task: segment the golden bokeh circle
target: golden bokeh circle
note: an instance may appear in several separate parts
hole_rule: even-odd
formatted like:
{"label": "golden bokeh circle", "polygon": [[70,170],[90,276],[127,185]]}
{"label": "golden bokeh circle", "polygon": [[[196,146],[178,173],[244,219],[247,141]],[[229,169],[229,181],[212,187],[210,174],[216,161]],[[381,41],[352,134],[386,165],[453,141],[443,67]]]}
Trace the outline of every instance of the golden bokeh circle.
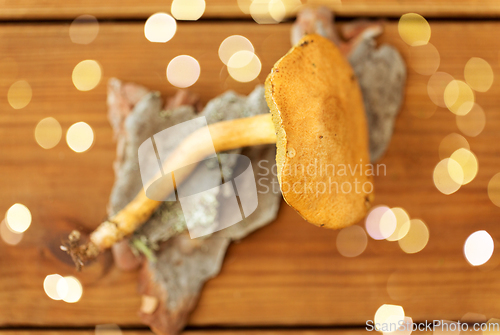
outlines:
{"label": "golden bokeh circle", "polygon": [[144,27],[144,34],[147,40],[154,43],[165,43],[174,37],[177,29],[177,25],[176,21],[173,17],[168,14],[159,12],[161,13],[156,13],[150,16],[147,20]]}
{"label": "golden bokeh circle", "polygon": [[494,79],[494,75],[493,70],[490,64],[485,60],[481,58],[476,57],[472,57],[466,64],[464,70],[464,74],[465,80],[470,87],[476,91],[481,92],[485,92],[489,90],[493,83]]}
{"label": "golden bokeh circle", "polygon": [[447,73],[443,72],[435,72],[429,79],[427,86],[427,91],[430,98],[432,102],[436,105],[440,107],[447,108],[446,104],[444,100],[444,93],[447,86],[450,82],[454,80],[452,76]]}
{"label": "golden bokeh circle", "polygon": [[32,89],[29,83],[25,80],[19,80],[12,84],[9,89],[7,94],[7,98],[9,103],[12,108],[17,109],[21,109],[27,106],[30,102],[32,98]]}
{"label": "golden bokeh circle", "polygon": [[166,75],[169,82],[173,85],[180,88],[186,88],[191,86],[196,83],[200,76],[201,70],[199,62],[193,57],[188,55],[179,55],[171,60],[168,65],[166,71]]}
{"label": "golden bokeh circle", "polygon": [[367,232],[370,237],[376,240],[381,240],[385,239],[389,237],[395,232],[397,225],[397,219],[394,213],[389,207],[385,206],[377,206],[372,208],[368,214],[365,219],[365,227]]}
{"label": "golden bokeh circle", "polygon": [[79,280],[72,276],[67,276],[59,280],[58,284],[64,283],[64,290],[66,294],[59,294],[62,300],[68,303],[74,303],[78,302],[81,298],[83,293],[83,288]]}
{"label": "golden bokeh circle", "polygon": [[452,80],[446,87],[444,93],[444,100],[447,108],[452,112],[457,115],[466,115],[472,108],[475,101],[475,96],[472,90],[465,82],[458,80]]}
{"label": "golden bokeh circle", "polygon": [[78,44],[89,44],[94,41],[97,36],[99,32],[99,25],[98,21],[95,16],[85,14],[77,17],[71,24],[69,28],[69,35],[72,42]]}
{"label": "golden bokeh circle", "polygon": [[249,10],[250,14],[254,21],[260,24],[273,24],[281,22],[285,18],[287,13],[287,9],[285,3],[281,0],[254,0],[250,3]]}
{"label": "golden bokeh circle", "polygon": [[404,224],[409,226],[407,234],[402,238],[398,242],[401,249],[406,253],[411,254],[419,252],[424,249],[427,244],[429,240],[429,231],[426,225],[422,220],[417,219],[413,219]]}
{"label": "golden bokeh circle", "polygon": [[62,136],[62,129],[59,123],[55,118],[51,117],[47,117],[38,122],[34,134],[36,142],[44,149],[50,149],[56,146],[59,142]]}
{"label": "golden bokeh circle", "polygon": [[337,248],[340,254],[345,257],[354,257],[358,256],[363,253],[367,246],[368,240],[366,233],[362,227],[354,225],[340,230],[337,236],[336,243]]}
{"label": "golden bokeh circle", "polygon": [[176,20],[181,20],[194,21],[198,20],[202,16],[205,11],[206,5],[205,0],[173,0],[171,7],[171,12],[173,16]]}
{"label": "golden bokeh circle", "polygon": [[410,226],[405,224],[410,221],[410,218],[407,212],[402,208],[398,207],[393,207],[395,208],[391,208],[391,210],[395,216],[396,218],[396,228],[393,233],[388,238],[387,236],[386,240],[391,241],[395,241],[399,240],[404,237],[408,233],[409,227]]}
{"label": "golden bokeh circle", "polygon": [[465,185],[471,182],[476,176],[478,172],[478,162],[476,156],[470,151],[464,148],[460,148],[453,153],[450,157],[450,162],[456,162],[460,165],[461,169],[459,171],[458,176],[450,169],[449,173],[453,180],[458,183],[461,183],[461,185]]}
{"label": "golden bokeh circle", "polygon": [[445,158],[438,163],[435,168],[433,174],[433,180],[436,187],[440,192],[446,195],[449,195],[458,191],[462,184],[464,178],[462,169],[460,165],[455,161],[449,158]]}
{"label": "golden bokeh circle", "polygon": [[457,150],[461,148],[466,148],[464,149],[470,150],[470,146],[467,140],[462,135],[455,133],[451,133],[442,139],[439,146],[439,158],[442,160],[449,157]]}
{"label": "golden bokeh circle", "polygon": [[373,321],[375,325],[375,329],[381,331],[383,328],[377,328],[383,325],[395,324],[398,325],[403,322],[405,317],[405,313],[402,306],[387,304],[383,304],[385,305],[380,306],[376,312]]}
{"label": "golden bokeh circle", "polygon": [[467,114],[463,115],[456,115],[456,123],[461,132],[466,135],[472,137],[478,136],[484,129],[486,125],[486,116],[484,110],[476,103],[474,103],[473,106]]}
{"label": "golden bokeh circle", "polygon": [[490,180],[487,187],[488,195],[490,199],[496,206],[500,207],[500,173],[496,173]]}
{"label": "golden bokeh circle", "polygon": [[490,259],[493,254],[494,250],[494,243],[493,239],[489,233],[483,230],[475,232],[468,237],[464,245],[464,254],[467,260],[471,265],[475,266],[479,266],[484,264]]}
{"label": "golden bokeh circle", "polygon": [[6,220],[2,220],[0,224],[0,236],[3,241],[7,244],[13,246],[14,246],[20,243],[22,239],[24,234],[22,233],[18,233],[14,232],[8,227],[6,222],[4,221]]}
{"label": "golden bokeh circle", "polygon": [[16,203],[9,208],[6,213],[5,218],[5,222],[8,228],[15,233],[22,233],[26,231],[30,227],[32,220],[32,216],[30,211],[24,204]]}
{"label": "golden bokeh circle", "polygon": [[57,287],[58,283],[63,277],[58,274],[50,274],[52,275],[47,275],[44,280],[43,285],[44,290],[48,297],[54,300],[61,300],[61,298],[58,293],[57,291]]}
{"label": "golden bokeh circle", "polygon": [[252,52],[246,50],[242,50],[233,54],[229,60],[227,65],[229,74],[233,79],[239,82],[249,82],[257,78],[261,71],[262,65],[259,58]]}
{"label": "golden bokeh circle", "polygon": [[254,47],[250,41],[246,37],[239,35],[233,35],[226,38],[220,45],[218,52],[219,57],[226,66],[229,60],[236,52],[244,50],[254,53]]}
{"label": "golden bokeh circle", "polygon": [[426,19],[422,16],[418,14],[414,13],[408,13],[401,16],[398,25],[398,32],[401,37],[408,45],[413,46],[419,46],[427,44],[429,42],[431,35],[431,29],[429,24]]}
{"label": "golden bokeh circle", "polygon": [[418,46],[411,48],[409,61],[410,65],[418,74],[425,75],[431,75],[435,73],[439,67],[440,63],[440,56],[439,52],[433,44],[427,43],[428,44]]}
{"label": "golden bokeh circle", "polygon": [[98,62],[94,60],[83,60],[77,64],[73,70],[72,76],[72,80],[74,85],[78,90],[83,91],[89,91],[93,89],[100,83],[102,75],[102,71],[100,66]]}
{"label": "golden bokeh circle", "polygon": [[66,141],[69,147],[74,151],[78,153],[84,152],[88,150],[92,145],[94,141],[94,134],[92,129],[87,123],[83,122],[78,122],[70,126],[66,134]]}

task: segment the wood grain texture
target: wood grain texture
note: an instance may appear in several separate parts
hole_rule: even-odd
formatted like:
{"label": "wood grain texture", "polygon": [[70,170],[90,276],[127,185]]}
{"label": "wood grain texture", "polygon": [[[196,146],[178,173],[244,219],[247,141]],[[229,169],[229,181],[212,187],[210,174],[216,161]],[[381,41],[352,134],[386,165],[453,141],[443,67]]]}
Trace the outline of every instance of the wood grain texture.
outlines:
{"label": "wood grain texture", "polygon": [[[144,1],[124,0],[108,0],[104,2],[97,0],[67,0],[63,5],[57,0],[38,1],[34,0],[0,0],[0,20],[55,19],[72,19],[83,14],[90,14],[100,18],[138,18],[145,19],[155,12],[170,12],[172,0],[148,0]],[[324,5],[333,10],[340,16],[389,16],[396,17],[409,12],[416,12],[428,17],[500,17],[500,4],[495,0],[309,0],[301,2],[314,6]],[[251,19],[250,15],[243,12],[238,5],[238,0],[208,0],[203,18],[244,18]],[[241,4],[250,3],[250,0],[240,0]]]}
{"label": "wood grain texture", "polygon": [[[366,331],[358,329],[328,329],[322,330],[307,329],[303,330],[208,330],[186,331],[182,332],[181,335],[336,335],[340,334],[345,335],[355,335],[366,334]],[[96,333],[91,330],[72,330],[68,331],[52,330],[0,330],[0,335],[31,335],[35,334],[46,335],[58,335],[63,333],[67,335],[95,335]],[[153,335],[152,331],[144,330],[126,330],[122,330],[123,335]]]}
{"label": "wood grain texture", "polygon": [[[0,330],[0,335],[31,335],[35,334],[48,335],[58,335],[63,333],[69,335],[94,335],[97,333],[93,330],[52,330],[36,329],[31,330]],[[122,335],[153,335],[154,333],[148,330],[122,330]],[[181,334],[187,334],[190,332],[184,332]],[[112,332],[107,332],[108,335]],[[102,334],[105,335],[106,333]]]}
{"label": "wood grain texture", "polygon": [[[17,201],[31,208],[33,223],[18,246],[0,245],[0,325],[91,326],[107,323],[131,326],[140,324],[136,312],[141,302],[136,293],[136,273],[122,273],[112,266],[110,256],[106,255],[80,273],[76,273],[69,260],[58,250],[59,240],[75,227],[94,228],[105,218],[107,201],[113,180],[112,164],[115,146],[106,116],[106,81],[111,77],[137,82],[170,95],[175,91],[165,78],[165,67],[175,55],[188,54],[198,58],[203,74],[191,90],[200,94],[204,102],[230,88],[246,94],[264,80],[273,63],[289,49],[289,25],[264,26],[255,24],[229,22],[181,24],[175,37],[168,44],[153,44],[146,41],[140,23],[120,24],[102,23],[99,36],[91,45],[73,45],[68,38],[68,26],[63,24],[4,24],[0,26],[0,72],[0,213]],[[500,91],[497,79],[488,93],[477,93],[477,100],[486,112],[487,124],[482,134],[469,140],[480,166],[477,178],[453,195],[446,196],[437,191],[432,182],[432,170],[439,160],[438,145],[447,134],[458,131],[453,113],[439,107],[428,120],[414,116],[434,108],[426,93],[427,78],[409,70],[406,100],[388,152],[381,162],[387,166],[387,175],[376,178],[376,203],[405,207],[412,218],[423,218],[430,230],[430,242],[421,253],[405,255],[395,243],[370,240],[366,251],[357,258],[343,258],[335,248],[337,232],[317,228],[305,222],[289,207],[283,204],[278,220],[230,248],[221,274],[206,285],[199,304],[190,321],[190,325],[255,325],[363,325],[383,303],[401,304],[414,320],[458,319],[468,311],[492,317],[500,316],[498,281],[500,267],[488,266],[483,269],[470,267],[463,255],[463,245],[468,234],[485,228],[496,240],[500,239],[500,210],[489,201],[486,191],[488,180],[500,170],[500,112],[497,101]],[[449,23],[433,23],[431,41],[441,53],[441,69],[462,80],[464,65],[471,56],[482,57],[490,63],[498,77],[499,23]],[[252,41],[263,65],[259,79],[247,84],[239,84],[229,79],[217,55],[219,43],[230,34],[242,34]],[[37,122],[48,115],[60,120],[64,133],[74,122],[85,121],[95,130],[95,144],[88,152],[78,154],[71,151],[63,140],[54,149],[44,150],[36,144],[33,134]],[[43,291],[42,284],[45,276],[54,273],[77,276],[84,285],[84,295],[76,305],[50,300]],[[90,92],[77,92],[71,81],[72,68],[82,59],[97,59],[103,67],[104,78],[100,85]],[[6,101],[8,87],[17,79],[26,79],[33,87],[33,99],[25,109],[13,110]],[[396,24],[390,23],[380,41],[394,44],[407,59],[410,49],[398,37]],[[498,264],[499,256],[497,251],[490,264]]]}

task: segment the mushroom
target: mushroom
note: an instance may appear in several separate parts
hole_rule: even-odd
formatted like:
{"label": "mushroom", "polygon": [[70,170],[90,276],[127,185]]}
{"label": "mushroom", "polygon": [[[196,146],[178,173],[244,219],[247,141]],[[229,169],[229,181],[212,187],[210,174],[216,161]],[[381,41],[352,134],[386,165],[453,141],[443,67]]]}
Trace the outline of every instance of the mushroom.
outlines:
{"label": "mushroom", "polygon": [[[369,166],[368,135],[362,97],[354,72],[335,45],[325,38],[315,34],[307,35],[285,56],[276,63],[266,81],[266,99],[271,112],[277,135],[277,156],[278,178],[285,201],[291,206],[307,221],[318,226],[337,229],[353,224],[363,218],[373,199],[372,179],[367,170]],[[297,187],[302,191],[297,193]]]}
{"label": "mushroom", "polygon": [[[163,165],[182,167],[182,174],[176,172],[175,181],[178,185],[196,168],[191,162],[200,161],[214,149],[218,152],[254,145],[276,143],[278,178],[285,201],[309,222],[318,226],[337,229],[354,224],[365,215],[373,200],[371,178],[367,171],[369,160],[367,130],[362,98],[354,72],[339,50],[330,40],[315,34],[306,36],[282,58],[276,63],[266,81],[266,99],[272,114],[220,122],[207,126],[214,143],[207,143],[199,133],[203,128],[191,134],[176,148]],[[148,198],[146,191],[142,191],[124,208],[99,226],[90,236],[90,241],[81,244],[80,234],[73,232],[62,249],[68,251],[79,268],[87,261],[133,232],[149,218],[162,202]],[[175,185],[166,184],[155,190],[165,197],[174,191]],[[159,193],[153,198],[158,199]]]}

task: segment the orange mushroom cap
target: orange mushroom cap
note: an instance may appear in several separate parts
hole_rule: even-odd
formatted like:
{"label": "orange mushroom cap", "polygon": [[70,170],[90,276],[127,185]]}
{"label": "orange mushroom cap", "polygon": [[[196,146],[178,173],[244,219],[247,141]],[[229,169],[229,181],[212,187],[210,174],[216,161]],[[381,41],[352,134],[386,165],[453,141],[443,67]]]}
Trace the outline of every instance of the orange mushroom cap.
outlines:
{"label": "orange mushroom cap", "polygon": [[356,223],[365,216],[373,201],[373,171],[370,164],[368,148],[368,135],[362,96],[353,70],[336,46],[329,40],[318,35],[312,34],[304,37],[283,57],[274,66],[265,83],[266,99],[270,109],[277,136],[277,166],[278,178],[285,201],[309,222],[318,226],[337,229]]}

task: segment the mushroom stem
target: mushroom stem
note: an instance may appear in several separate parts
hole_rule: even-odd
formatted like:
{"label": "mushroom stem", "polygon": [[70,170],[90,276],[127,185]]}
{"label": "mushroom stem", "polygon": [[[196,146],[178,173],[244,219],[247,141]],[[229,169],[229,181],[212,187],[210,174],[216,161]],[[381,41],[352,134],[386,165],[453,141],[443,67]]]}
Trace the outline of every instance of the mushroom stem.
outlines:
{"label": "mushroom stem", "polygon": [[[218,152],[250,146],[276,143],[276,135],[274,125],[271,118],[271,114],[265,114],[252,117],[219,122],[208,126],[213,143],[207,143],[198,135],[203,129],[194,132],[181,142],[162,166],[187,166],[175,174],[175,183],[179,184],[185,180],[195,168],[194,164],[187,163],[194,161],[200,161],[213,152],[212,147]],[[102,251],[109,248],[114,244],[133,232],[147,220],[162,202],[150,199],[146,195],[143,188],[132,201],[106,221],[100,224],[90,235],[90,240],[87,244],[81,245],[66,242],[64,247],[74,260],[78,267],[83,263],[96,257]],[[171,187],[165,187],[161,190],[162,196],[166,197],[174,191],[175,185]]]}

